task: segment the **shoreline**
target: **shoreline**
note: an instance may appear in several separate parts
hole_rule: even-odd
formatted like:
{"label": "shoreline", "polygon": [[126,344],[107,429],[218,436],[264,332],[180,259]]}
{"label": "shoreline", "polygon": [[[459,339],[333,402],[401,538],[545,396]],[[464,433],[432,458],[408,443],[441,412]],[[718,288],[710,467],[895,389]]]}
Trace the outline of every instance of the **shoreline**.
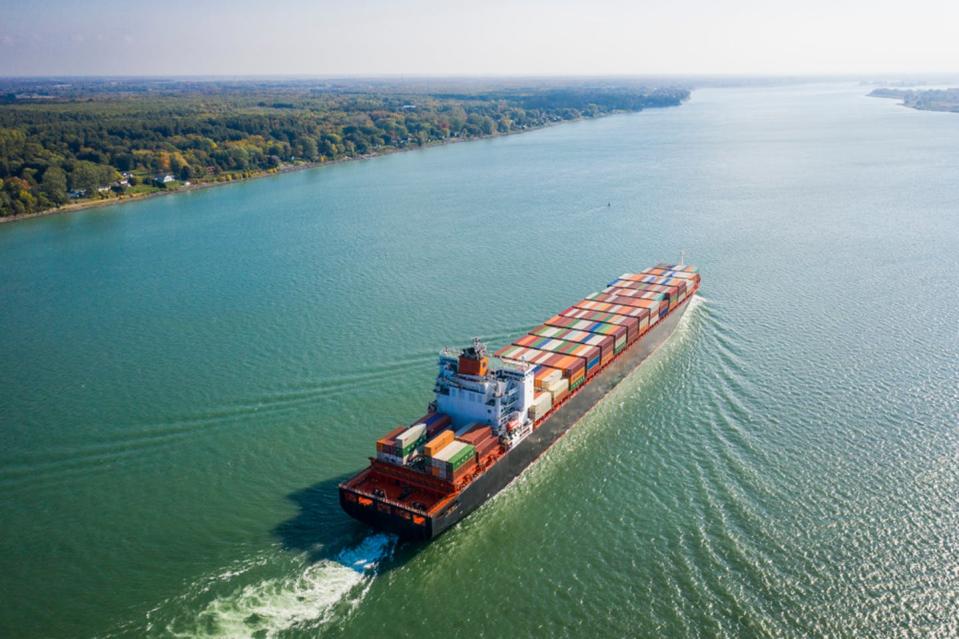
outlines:
{"label": "shoreline", "polygon": [[[349,162],[366,160],[412,149],[397,149],[390,150],[320,162],[282,165],[273,171],[262,171],[250,176],[221,182],[216,181],[193,184],[172,190],[163,190],[145,194],[70,203],[54,208],[28,214],[0,217],[0,224],[9,223],[42,217],[71,213],[89,209],[110,207],[157,198],[246,182],[258,179],[302,171]],[[420,149],[471,140],[451,140],[449,141],[435,142],[416,148]],[[475,139],[489,139],[496,136]]]}
{"label": "shoreline", "polygon": [[[455,144],[495,139],[537,131],[560,125],[589,120],[596,120],[612,116],[630,113],[641,113],[647,109],[636,111],[616,111],[589,118],[582,117],[550,123],[535,127],[473,138],[457,138],[430,142],[421,146],[397,148],[393,147],[367,154],[325,161],[300,164],[281,165],[274,171],[263,171],[248,177],[221,182],[204,182],[168,191],[159,191],[146,194],[70,203],[54,208],[28,214],[0,217],[0,224],[10,223],[43,217],[66,214],[89,209],[115,206],[167,196],[241,183],[263,178],[330,166],[343,163],[375,159],[388,155]],[[671,108],[669,107],[649,107],[653,108]],[[686,100],[675,106],[681,106]]]}

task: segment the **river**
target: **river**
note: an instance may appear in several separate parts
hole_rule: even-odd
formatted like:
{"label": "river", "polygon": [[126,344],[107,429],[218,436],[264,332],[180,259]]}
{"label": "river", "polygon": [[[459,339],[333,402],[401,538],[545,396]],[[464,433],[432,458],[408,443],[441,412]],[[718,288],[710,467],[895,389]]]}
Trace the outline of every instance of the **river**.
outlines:
{"label": "river", "polygon": [[[909,110],[849,83],[697,90],[685,106],[577,122],[514,136],[410,152],[119,206],[0,225],[0,637],[224,636],[501,637],[955,636],[959,631],[959,285],[959,115]],[[513,485],[446,535],[424,548],[401,545],[348,519],[336,506],[336,483],[362,466],[381,433],[424,413],[438,349],[480,336],[495,348],[621,273],[679,257],[682,249],[704,274],[702,295],[670,342]]]}

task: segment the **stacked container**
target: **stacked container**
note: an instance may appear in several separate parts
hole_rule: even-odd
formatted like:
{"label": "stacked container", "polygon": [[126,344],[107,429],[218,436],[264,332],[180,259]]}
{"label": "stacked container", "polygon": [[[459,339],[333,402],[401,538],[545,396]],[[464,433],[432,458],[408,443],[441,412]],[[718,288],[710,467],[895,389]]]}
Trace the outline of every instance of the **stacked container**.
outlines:
{"label": "stacked container", "polygon": [[686,277],[684,278],[692,279],[698,284],[700,281],[699,268],[691,265],[674,265],[661,263],[654,267],[643,271],[644,273],[649,272],[655,274],[665,274],[669,276]]}
{"label": "stacked container", "polygon": [[602,364],[605,365],[611,360],[615,353],[615,340],[613,336],[583,331],[553,327],[543,325],[532,330],[531,334],[594,346],[600,348],[601,354]]}
{"label": "stacked container", "polygon": [[639,334],[644,333],[653,322],[658,321],[658,317],[646,308],[593,300],[587,298],[576,303],[574,307],[582,310],[595,311],[615,315],[622,315],[636,319],[639,323]]}
{"label": "stacked container", "polygon": [[550,392],[545,390],[539,392],[534,395],[534,400],[532,410],[532,417],[534,422],[538,421],[546,415],[552,407],[552,396]]}
{"label": "stacked container", "polygon": [[427,426],[421,423],[408,427],[398,427],[377,442],[377,458],[396,464],[406,464],[417,448],[427,440]]}
{"label": "stacked container", "polygon": [[678,286],[682,295],[688,294],[689,290],[696,280],[684,277],[667,277],[646,273],[638,274],[623,274],[619,279],[646,284],[650,284],[664,286]]}
{"label": "stacked container", "polygon": [[588,296],[586,299],[594,301],[646,309],[651,316],[660,317],[669,309],[658,301],[647,300],[636,296],[633,289],[613,289],[613,291],[606,293],[594,293]]}
{"label": "stacked container", "polygon": [[400,456],[398,448],[395,445],[395,438],[407,428],[404,426],[398,426],[377,441],[376,444],[377,458],[386,461],[392,461]]}
{"label": "stacked container", "polygon": [[573,391],[585,380],[585,363],[584,358],[519,346],[508,346],[496,352],[496,356],[502,359],[520,362],[524,362],[535,365],[543,365],[561,370],[563,377],[568,378]]}
{"label": "stacked container", "polygon": [[665,295],[665,300],[671,309],[678,305],[686,296],[686,287],[677,285],[667,286],[636,281],[619,279],[613,282],[610,286],[625,289],[634,289],[640,291],[654,293],[659,293]]}
{"label": "stacked container", "polygon": [[441,432],[424,445],[424,455],[428,457],[432,457],[444,447],[453,442],[454,438],[453,430],[447,429]]}
{"label": "stacked container", "polygon": [[[566,317],[576,320],[586,320],[586,327],[590,323],[600,322],[625,326],[627,330],[627,339],[628,343],[633,343],[640,336],[643,331],[640,325],[642,321],[635,317],[613,313],[584,309],[573,306],[561,312],[560,315]],[[549,324],[553,323],[552,318],[546,322]],[[575,328],[582,328],[579,326],[572,326]],[[589,330],[587,327],[582,330]]]}
{"label": "stacked container", "polygon": [[421,418],[415,421],[413,425],[422,424],[426,427],[427,436],[431,437],[451,424],[451,420],[449,416],[442,413],[437,413],[433,412],[425,415]]}
{"label": "stacked container", "polygon": [[476,465],[476,450],[473,445],[459,440],[455,440],[438,451],[430,458],[431,472],[435,477],[454,482],[470,471]]}
{"label": "stacked container", "polygon": [[474,427],[459,437],[460,440],[474,446],[476,453],[476,459],[479,464],[488,455],[499,449],[500,445],[498,438],[490,426],[484,424]]}
{"label": "stacked container", "polygon": [[560,371],[546,367],[539,367],[535,370],[536,390],[549,393],[551,397],[550,403],[554,406],[558,404],[569,392],[569,380],[561,375]]}
{"label": "stacked container", "polygon": [[545,322],[544,326],[548,327],[572,329],[600,334],[613,336],[616,341],[615,348],[615,352],[621,351],[628,343],[628,330],[626,326],[616,323],[597,322],[588,320],[582,320],[561,315],[556,315]]}
{"label": "stacked container", "polygon": [[541,390],[545,388],[547,384],[558,379],[562,379],[562,371],[547,366],[539,365],[534,370],[534,385],[536,389]]}
{"label": "stacked container", "polygon": [[600,368],[602,351],[599,347],[581,343],[545,337],[534,334],[529,334],[513,342],[516,345],[540,350],[564,354],[582,358],[586,364],[588,376],[593,374]]}

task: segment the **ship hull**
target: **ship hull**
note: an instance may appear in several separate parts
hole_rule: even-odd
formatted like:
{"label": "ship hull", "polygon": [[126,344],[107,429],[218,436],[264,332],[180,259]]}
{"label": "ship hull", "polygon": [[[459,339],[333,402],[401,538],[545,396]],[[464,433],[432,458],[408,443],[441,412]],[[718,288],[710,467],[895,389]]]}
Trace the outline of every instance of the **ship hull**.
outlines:
{"label": "ship hull", "polygon": [[421,525],[414,525],[373,508],[363,507],[344,498],[342,489],[340,495],[341,505],[348,514],[375,527],[393,532],[404,538],[427,539],[435,538],[464,518],[504,488],[517,477],[667,340],[675,330],[689,305],[690,296],[651,329],[639,340],[597,374],[578,392],[549,416],[537,429],[459,493],[455,499]]}

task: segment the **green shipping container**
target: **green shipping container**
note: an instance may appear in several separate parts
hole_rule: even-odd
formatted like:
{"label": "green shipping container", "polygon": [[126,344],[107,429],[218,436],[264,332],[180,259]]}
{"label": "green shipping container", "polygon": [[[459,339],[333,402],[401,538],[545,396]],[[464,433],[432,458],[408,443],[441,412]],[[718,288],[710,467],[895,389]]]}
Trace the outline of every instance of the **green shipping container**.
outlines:
{"label": "green shipping container", "polygon": [[475,447],[471,445],[467,445],[449,460],[448,460],[453,469],[456,470],[475,456]]}

